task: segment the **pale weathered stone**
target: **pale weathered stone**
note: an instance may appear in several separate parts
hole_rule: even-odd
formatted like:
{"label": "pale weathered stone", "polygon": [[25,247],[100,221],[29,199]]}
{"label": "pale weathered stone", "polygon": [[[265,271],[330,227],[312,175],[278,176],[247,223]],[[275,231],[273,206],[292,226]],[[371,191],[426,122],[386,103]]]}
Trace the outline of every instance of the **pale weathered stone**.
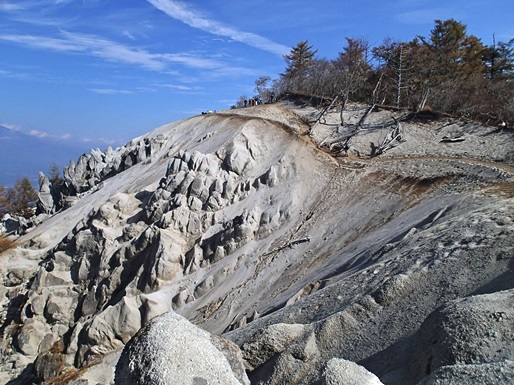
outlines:
{"label": "pale weathered stone", "polygon": [[[16,225],[21,233],[31,222],[36,226],[20,239],[21,246],[1,254],[0,318],[2,327],[0,378],[7,383],[34,361],[34,352],[45,353],[60,339],[65,348],[51,353],[60,355],[82,375],[86,364],[92,383],[112,383],[112,363],[105,358],[117,353],[144,323],[171,307],[206,330],[225,335],[243,347],[247,368],[256,385],[309,385],[320,382],[326,363],[339,356],[363,366],[387,383],[411,385],[416,379],[409,373],[410,339],[430,312],[446,301],[476,293],[492,292],[511,288],[514,225],[512,132],[461,122],[466,141],[441,145],[441,129],[453,119],[424,124],[404,119],[403,112],[377,109],[360,122],[366,106],[353,105],[341,113],[353,128],[341,125],[339,112],[327,113],[327,124],[318,124],[309,136],[307,125],[320,111],[270,105],[252,109],[242,109],[204,119],[197,117],[164,126],[117,149],[83,156],[65,172],[65,181],[57,192],[59,212]],[[505,360],[511,350],[503,330],[483,326],[488,356],[471,344],[452,356]],[[404,126],[402,143],[370,161],[370,145],[386,136],[393,115]],[[453,327],[474,340],[476,331],[465,324],[474,317],[463,316]],[[324,150],[341,148],[349,134],[354,156],[342,157]],[[491,315],[496,322],[510,319],[497,309]],[[422,372],[430,361],[425,356],[420,359]]]}
{"label": "pale weathered stone", "polygon": [[296,341],[305,333],[307,328],[305,325],[293,324],[280,324],[269,325],[268,327],[259,331],[246,343],[242,347],[243,356],[248,366],[252,369],[257,367],[274,356],[283,351],[289,346]]}
{"label": "pale weathered stone", "polygon": [[33,318],[26,321],[19,331],[16,337],[15,342],[18,349],[24,354],[28,356],[34,356],[38,354],[39,345],[47,332],[47,326],[41,319],[37,318]]}
{"label": "pale weathered stone", "polygon": [[[228,353],[226,347],[222,347],[219,342],[213,343],[209,333],[196,327],[177,314],[170,312],[151,320],[125,347],[116,367],[115,384],[132,385],[164,385],[174,383],[186,385],[206,384],[233,385],[249,384],[241,362],[237,356],[237,347],[229,349]],[[232,346],[230,342],[226,341],[222,344]]]}
{"label": "pale weathered stone", "polygon": [[53,198],[51,192],[50,182],[47,176],[45,176],[40,170],[39,175],[39,184],[38,201],[37,208],[39,213],[52,213],[55,207]]}
{"label": "pale weathered stone", "polygon": [[383,385],[381,381],[372,373],[368,371],[363,367],[353,362],[342,359],[334,358],[327,362],[322,377],[322,385]]}

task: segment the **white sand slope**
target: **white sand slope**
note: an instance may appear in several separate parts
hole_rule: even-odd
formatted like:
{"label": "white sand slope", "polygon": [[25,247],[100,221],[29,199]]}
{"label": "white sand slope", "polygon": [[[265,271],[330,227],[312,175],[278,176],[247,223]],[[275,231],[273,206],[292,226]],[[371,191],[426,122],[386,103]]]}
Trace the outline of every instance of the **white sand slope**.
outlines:
{"label": "white sand slope", "polygon": [[[171,309],[210,332],[224,334],[242,347],[253,383],[280,384],[309,384],[315,381],[331,358],[342,358],[365,364],[385,383],[410,383],[402,361],[408,355],[405,341],[418,329],[424,318],[447,299],[511,288],[514,223],[514,133],[445,117],[433,121],[405,120],[403,111],[375,110],[356,128],[367,108],[352,104],[344,114],[346,126],[339,126],[339,111],[332,111],[314,125],[320,110],[293,102],[220,112],[191,118],[159,128],[113,152],[116,158],[143,140],[160,142],[160,148],[140,162],[83,192],[72,207],[49,218],[18,240],[23,246],[1,255],[0,272],[4,280],[3,295],[1,379],[16,378],[24,367],[62,341],[62,367],[88,366],[117,351],[151,318]],[[290,336],[287,345],[274,346],[267,357],[256,335],[279,323],[305,325],[301,332]],[[401,135],[383,155],[371,156],[396,126]],[[106,366],[92,366],[89,378],[96,370],[105,372]],[[281,365],[289,368],[290,377],[279,371]],[[34,324],[40,332],[30,334]]]}

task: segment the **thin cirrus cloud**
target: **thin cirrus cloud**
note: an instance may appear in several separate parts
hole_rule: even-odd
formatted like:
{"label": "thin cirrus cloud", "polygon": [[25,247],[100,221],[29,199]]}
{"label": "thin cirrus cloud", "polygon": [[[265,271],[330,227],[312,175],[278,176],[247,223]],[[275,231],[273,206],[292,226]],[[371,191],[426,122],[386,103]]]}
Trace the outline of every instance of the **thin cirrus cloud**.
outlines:
{"label": "thin cirrus cloud", "polygon": [[13,43],[41,49],[63,52],[82,53],[101,58],[110,61],[139,66],[151,70],[160,71],[164,70],[173,64],[177,64],[196,69],[212,69],[223,68],[223,64],[215,60],[201,57],[188,53],[170,54],[172,53],[153,53],[143,49],[134,48],[92,35],[73,33],[62,31],[60,37],[49,37],[21,34],[0,34],[0,40],[8,41]]}
{"label": "thin cirrus cloud", "polygon": [[186,24],[191,27],[205,31],[215,35],[227,37],[235,41],[241,42],[262,50],[267,51],[282,56],[290,51],[289,47],[274,42],[262,36],[249,32],[245,32],[229,26],[224,25],[218,21],[206,18],[201,16],[189,9],[182,3],[171,0],[147,0],[151,5],[165,13],[169,16]]}
{"label": "thin cirrus cloud", "polygon": [[163,84],[159,86],[161,87],[175,89],[181,91],[192,91],[202,89],[199,87],[192,87],[183,85],[167,84]]}
{"label": "thin cirrus cloud", "polygon": [[82,137],[81,139],[80,137],[80,142],[85,143],[101,143],[105,145],[116,146],[121,144],[122,140],[109,138],[101,137],[100,138]]}
{"label": "thin cirrus cloud", "polygon": [[64,4],[70,3],[74,0],[29,0],[19,1],[21,0],[13,1],[9,1],[5,0],[0,3],[0,11],[8,11],[6,12],[25,10],[37,7],[47,7]]}
{"label": "thin cirrus cloud", "polygon": [[35,130],[31,130],[30,132],[29,130],[29,135],[34,136],[39,138],[43,138],[48,137],[48,133],[41,131]]}
{"label": "thin cirrus cloud", "polygon": [[123,90],[114,89],[106,88],[93,88],[95,89],[90,89],[91,92],[99,94],[108,95],[121,95],[126,94],[126,95],[135,93],[133,91]]}
{"label": "thin cirrus cloud", "polygon": [[446,13],[444,9],[418,9],[416,10],[409,10],[396,13],[395,19],[399,22],[403,24],[411,24],[415,25],[422,24],[431,24],[435,19],[441,18],[440,15]]}
{"label": "thin cirrus cloud", "polygon": [[0,3],[0,11],[10,12],[13,11],[18,11],[26,9],[27,5],[26,4],[22,2],[14,3],[7,2],[4,2]]}

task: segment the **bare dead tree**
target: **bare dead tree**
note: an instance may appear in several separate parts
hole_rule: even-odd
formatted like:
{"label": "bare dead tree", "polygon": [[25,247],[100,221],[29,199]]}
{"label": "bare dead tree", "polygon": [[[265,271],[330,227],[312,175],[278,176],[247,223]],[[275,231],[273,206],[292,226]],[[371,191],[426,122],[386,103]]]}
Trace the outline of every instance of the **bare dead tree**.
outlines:
{"label": "bare dead tree", "polygon": [[[325,107],[318,116],[311,126],[308,132],[309,135],[312,136],[314,132],[315,127],[320,123],[328,111],[330,111],[336,103],[337,99],[338,101],[338,96],[336,96],[332,101],[329,106]],[[324,143],[323,142],[319,144],[321,145],[320,146]]]}
{"label": "bare dead tree", "polygon": [[402,140],[402,132],[401,125],[400,121],[393,117],[395,124],[388,132],[386,136],[382,142],[375,150],[374,154],[371,156],[377,156],[384,153],[390,149],[397,146]]}

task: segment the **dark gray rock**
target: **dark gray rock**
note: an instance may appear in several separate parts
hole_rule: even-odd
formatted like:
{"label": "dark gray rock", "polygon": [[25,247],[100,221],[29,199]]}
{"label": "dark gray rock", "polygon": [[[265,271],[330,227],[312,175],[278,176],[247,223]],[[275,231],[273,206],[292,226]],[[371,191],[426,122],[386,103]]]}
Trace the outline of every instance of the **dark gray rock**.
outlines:
{"label": "dark gray rock", "polygon": [[418,385],[465,385],[469,384],[478,385],[505,385],[513,383],[514,375],[514,361],[505,361],[503,362],[478,364],[442,366],[425,379],[418,383]]}
{"label": "dark gray rock", "polygon": [[[514,289],[489,294],[474,296],[453,301],[437,309],[425,320],[414,339],[410,356],[410,369],[413,380],[419,380],[430,375],[443,366],[456,365],[468,365],[467,372],[475,372],[470,365],[475,365],[487,363],[495,363],[514,359]],[[459,368],[442,370],[446,379],[453,372],[458,379]],[[490,368],[484,365],[484,370]],[[440,382],[426,382],[431,384]]]}

